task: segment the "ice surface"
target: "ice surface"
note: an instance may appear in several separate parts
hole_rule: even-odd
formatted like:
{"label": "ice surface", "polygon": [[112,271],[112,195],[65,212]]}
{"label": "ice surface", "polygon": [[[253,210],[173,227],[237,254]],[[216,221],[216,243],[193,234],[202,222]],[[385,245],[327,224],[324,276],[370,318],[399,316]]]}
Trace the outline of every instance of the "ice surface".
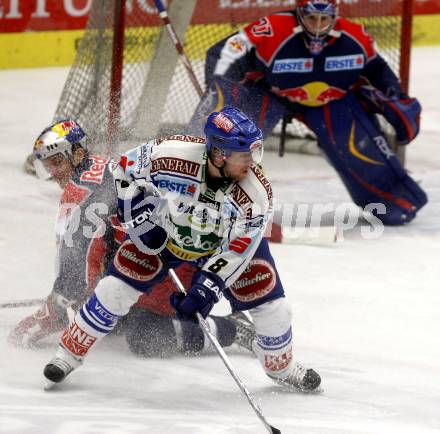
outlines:
{"label": "ice surface", "polygon": [[[272,249],[294,314],[294,356],[317,369],[323,377],[323,393],[317,396],[282,392],[266,378],[256,360],[235,348],[228,351],[234,365],[262,407],[267,419],[285,434],[432,434],[440,432],[440,183],[440,107],[439,103],[440,47],[414,49],[411,89],[424,106],[421,134],[407,150],[407,166],[427,191],[430,202],[408,227],[388,228],[379,239],[365,240],[359,236],[359,227],[345,235],[345,241],[333,247],[273,245]],[[124,434],[128,433],[213,434],[265,433],[263,427],[216,356],[146,360],[133,357],[122,338],[108,338],[90,356],[86,363],[57,390],[43,392],[42,368],[54,353],[54,347],[32,351],[13,348],[6,343],[6,335],[18,320],[32,312],[33,308],[0,310],[0,434]],[[68,69],[49,69],[0,71],[0,228],[0,300],[42,297],[49,292],[53,278],[54,240],[54,223],[59,191],[56,185],[23,174],[21,166],[37,135],[50,121]],[[284,159],[268,154],[264,160],[280,203],[332,203],[338,206],[350,200],[332,169],[319,156],[287,155]],[[226,303],[216,307],[216,313],[227,313]]]}

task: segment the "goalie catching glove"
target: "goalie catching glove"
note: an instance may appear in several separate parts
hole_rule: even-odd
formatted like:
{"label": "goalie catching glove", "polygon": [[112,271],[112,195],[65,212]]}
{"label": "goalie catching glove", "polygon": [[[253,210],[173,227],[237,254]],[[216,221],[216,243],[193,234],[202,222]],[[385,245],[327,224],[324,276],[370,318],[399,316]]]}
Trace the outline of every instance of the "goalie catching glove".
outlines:
{"label": "goalie catching glove", "polygon": [[180,292],[171,293],[170,300],[172,306],[176,309],[177,317],[181,320],[188,320],[197,322],[196,313],[200,313],[205,319],[208,315],[216,302],[220,300],[223,294],[222,292],[224,285],[220,279],[209,272],[201,271],[194,276],[191,288],[186,295]]}

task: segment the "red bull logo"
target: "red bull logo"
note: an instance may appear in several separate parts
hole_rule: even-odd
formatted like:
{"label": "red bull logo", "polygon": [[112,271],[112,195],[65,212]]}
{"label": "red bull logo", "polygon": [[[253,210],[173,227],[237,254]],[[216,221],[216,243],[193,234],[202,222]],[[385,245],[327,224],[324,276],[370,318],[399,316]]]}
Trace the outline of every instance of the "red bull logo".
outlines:
{"label": "red bull logo", "polygon": [[60,137],[64,137],[69,134],[69,133],[75,125],[74,122],[70,121],[65,121],[57,124],[52,127],[52,131],[58,134],[59,136]]}
{"label": "red bull logo", "polygon": [[282,90],[278,88],[272,88],[273,92],[280,96],[285,97],[291,101],[297,103],[311,107],[317,107],[322,106],[332,101],[340,99],[345,96],[346,92],[342,89],[331,86],[324,82],[312,82],[300,87],[284,89]]}

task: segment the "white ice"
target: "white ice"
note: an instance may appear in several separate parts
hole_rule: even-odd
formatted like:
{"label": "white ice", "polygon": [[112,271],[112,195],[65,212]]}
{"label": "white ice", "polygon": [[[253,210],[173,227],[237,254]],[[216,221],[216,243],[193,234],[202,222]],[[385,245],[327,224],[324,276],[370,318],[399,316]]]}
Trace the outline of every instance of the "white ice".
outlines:
{"label": "white ice", "polygon": [[[315,368],[322,376],[323,393],[316,395],[282,392],[266,378],[256,360],[235,348],[228,351],[232,362],[260,404],[267,419],[285,434],[440,434],[440,152],[440,112],[439,105],[440,47],[413,50],[411,93],[419,97],[424,107],[421,134],[407,149],[407,166],[429,195],[429,203],[407,227],[387,228],[379,239],[362,239],[358,228],[347,233],[344,241],[332,247],[273,245],[272,249],[294,314],[294,354],[297,359]],[[198,358],[138,359],[131,354],[122,338],[107,338],[89,357],[84,366],[70,376],[58,390],[43,392],[42,369],[54,352],[54,347],[37,350],[16,349],[7,344],[6,336],[16,322],[36,308],[0,310],[0,433],[11,434],[126,434],[147,432],[181,434],[237,434],[266,432],[216,355]],[[50,291],[54,270],[54,223],[59,191],[54,183],[38,180],[22,172],[21,166],[39,132],[50,122],[68,69],[48,69],[1,71],[0,76],[0,301],[42,297]],[[351,201],[334,172],[321,157],[288,154],[284,159],[268,154],[265,163],[280,203],[331,203],[337,206]],[[216,313],[227,313],[227,304],[216,307]]]}

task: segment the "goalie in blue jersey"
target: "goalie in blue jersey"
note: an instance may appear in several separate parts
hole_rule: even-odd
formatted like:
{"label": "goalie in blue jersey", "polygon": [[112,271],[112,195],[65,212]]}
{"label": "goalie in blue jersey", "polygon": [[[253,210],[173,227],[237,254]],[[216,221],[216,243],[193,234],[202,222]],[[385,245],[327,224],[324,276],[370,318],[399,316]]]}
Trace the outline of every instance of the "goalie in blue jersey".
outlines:
{"label": "goalie in blue jersey", "polygon": [[207,52],[206,75],[208,89],[197,108],[189,127],[189,133],[198,134],[208,113],[228,104],[238,107],[254,120],[267,136],[282,118],[300,120],[316,135],[319,147],[336,170],[355,203],[364,209],[369,204],[372,211],[385,225],[398,225],[408,223],[427,202],[426,194],[407,173],[392,150],[390,144],[379,126],[376,115],[381,114],[394,127],[397,144],[406,144],[415,138],[419,130],[420,105],[416,99],[408,97],[402,90],[398,79],[386,62],[376,50],[373,39],[360,25],[338,16],[338,0],[298,0],[296,9],[271,15],[250,24],[237,33],[212,46]]}

